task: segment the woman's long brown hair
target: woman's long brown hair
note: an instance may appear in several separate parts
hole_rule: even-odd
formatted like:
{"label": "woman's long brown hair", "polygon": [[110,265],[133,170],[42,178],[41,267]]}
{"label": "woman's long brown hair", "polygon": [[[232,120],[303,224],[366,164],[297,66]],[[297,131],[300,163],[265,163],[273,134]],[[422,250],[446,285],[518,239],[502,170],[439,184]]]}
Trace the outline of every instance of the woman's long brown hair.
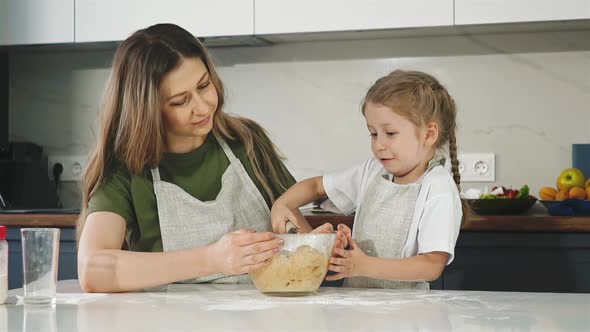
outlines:
{"label": "woman's long brown hair", "polygon": [[88,164],[82,179],[82,210],[77,223],[77,237],[79,238],[86,220],[89,200],[93,192],[101,185],[117,163],[124,165],[133,174],[137,174],[149,167],[156,167],[162,158],[165,147],[164,140],[164,129],[161,118],[159,87],[164,76],[176,67],[183,58],[193,57],[201,59],[207,68],[218,95],[218,108],[213,117],[213,133],[226,140],[238,140],[243,143],[256,177],[271,201],[275,200],[270,183],[287,190],[290,180],[282,171],[273,166],[282,156],[268,138],[267,134],[255,121],[223,112],[225,96],[223,84],[216,72],[207,50],[197,38],[182,28],[173,24],[158,24],[136,32],[122,43],[115,53],[111,72],[103,99],[99,131],[96,145],[90,155]]}

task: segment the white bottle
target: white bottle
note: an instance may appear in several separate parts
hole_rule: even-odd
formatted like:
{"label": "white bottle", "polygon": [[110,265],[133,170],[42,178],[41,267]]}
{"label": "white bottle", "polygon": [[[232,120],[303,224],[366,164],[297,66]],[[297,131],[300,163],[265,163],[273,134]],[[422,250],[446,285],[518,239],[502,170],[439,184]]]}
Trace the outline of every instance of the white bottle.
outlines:
{"label": "white bottle", "polygon": [[6,235],[7,231],[5,226],[0,226],[0,304],[4,304],[7,296],[8,288],[8,245],[6,241]]}

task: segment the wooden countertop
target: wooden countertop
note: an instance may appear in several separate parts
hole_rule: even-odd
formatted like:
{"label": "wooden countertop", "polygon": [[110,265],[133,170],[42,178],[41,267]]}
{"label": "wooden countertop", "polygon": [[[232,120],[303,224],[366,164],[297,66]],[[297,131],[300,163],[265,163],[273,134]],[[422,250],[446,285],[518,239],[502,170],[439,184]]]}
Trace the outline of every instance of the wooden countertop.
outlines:
{"label": "wooden countertop", "polygon": [[[529,215],[501,216],[497,215],[491,216],[474,215],[470,219],[461,229],[463,231],[479,231],[520,232],[590,232],[590,217],[574,217],[539,215]],[[318,226],[324,223],[329,222],[335,225],[343,223],[350,227],[353,223],[353,216],[346,216],[330,214],[305,215],[312,226]]]}
{"label": "wooden countertop", "polygon": [[[542,215],[493,216],[486,216],[474,215],[469,222],[462,226],[462,231],[536,232],[590,232],[590,217],[569,217]],[[0,216],[0,225],[19,227],[74,227],[78,214],[1,214]],[[353,224],[353,216],[347,216],[332,214],[314,214],[306,213],[306,217],[312,226],[315,227],[327,222],[337,225],[341,223],[348,225],[350,228]]]}
{"label": "wooden countertop", "polygon": [[46,214],[24,213],[17,213],[13,214],[7,213],[0,213],[0,225],[8,226],[29,227],[74,227],[79,214]]}

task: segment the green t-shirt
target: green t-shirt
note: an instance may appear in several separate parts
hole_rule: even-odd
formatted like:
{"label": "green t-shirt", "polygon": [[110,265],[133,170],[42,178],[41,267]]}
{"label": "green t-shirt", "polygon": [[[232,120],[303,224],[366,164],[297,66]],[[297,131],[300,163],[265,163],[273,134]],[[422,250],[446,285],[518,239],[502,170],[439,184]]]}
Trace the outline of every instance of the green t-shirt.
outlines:
{"label": "green t-shirt", "polygon": [[[140,174],[133,175],[124,167],[120,166],[115,168],[102,184],[97,189],[90,198],[88,213],[99,211],[107,211],[116,213],[125,219],[127,227],[126,239],[130,249],[134,251],[155,252],[163,250],[155,193],[154,193],[151,173],[148,168]],[[183,154],[165,153],[158,167],[161,180],[175,184],[194,197],[202,201],[210,201],[216,198],[221,188],[221,177],[229,165],[229,161],[222,148],[213,135],[209,134],[204,144],[196,150]],[[246,171],[257,187],[270,208],[271,201],[260,183],[256,178],[242,142],[236,141],[227,141],[230,148],[243,165]],[[274,166],[283,172],[290,180],[289,186],[294,184],[295,180],[280,160],[274,160]],[[281,195],[285,191],[275,183],[269,183],[275,198]]]}

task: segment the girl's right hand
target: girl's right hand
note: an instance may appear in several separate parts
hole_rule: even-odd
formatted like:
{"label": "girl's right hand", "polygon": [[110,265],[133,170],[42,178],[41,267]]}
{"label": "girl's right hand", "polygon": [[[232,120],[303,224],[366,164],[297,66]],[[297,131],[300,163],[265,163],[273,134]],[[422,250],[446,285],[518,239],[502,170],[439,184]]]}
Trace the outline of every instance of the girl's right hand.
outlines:
{"label": "girl's right hand", "polygon": [[308,233],[312,230],[307,221],[303,215],[298,209],[292,210],[288,208],[285,204],[280,203],[280,201],[276,201],[273,205],[271,211],[271,222],[274,233],[286,233],[286,227],[287,221],[291,221],[298,229],[300,233]]}
{"label": "girl's right hand", "polygon": [[338,248],[334,248],[334,256],[330,260],[330,264],[328,268],[329,271],[335,272],[335,274],[326,276],[326,280],[333,281],[348,277],[352,277],[366,275],[365,268],[363,268],[363,263],[365,263],[368,257],[352,238],[351,234],[347,234],[347,241],[350,246],[349,250]]}
{"label": "girl's right hand", "polygon": [[209,247],[208,254],[209,261],[214,270],[223,273],[231,275],[236,275],[245,274],[255,270],[267,264],[271,258],[279,252],[283,245],[283,240],[271,232],[258,232],[243,230],[227,233],[220,239]]}

